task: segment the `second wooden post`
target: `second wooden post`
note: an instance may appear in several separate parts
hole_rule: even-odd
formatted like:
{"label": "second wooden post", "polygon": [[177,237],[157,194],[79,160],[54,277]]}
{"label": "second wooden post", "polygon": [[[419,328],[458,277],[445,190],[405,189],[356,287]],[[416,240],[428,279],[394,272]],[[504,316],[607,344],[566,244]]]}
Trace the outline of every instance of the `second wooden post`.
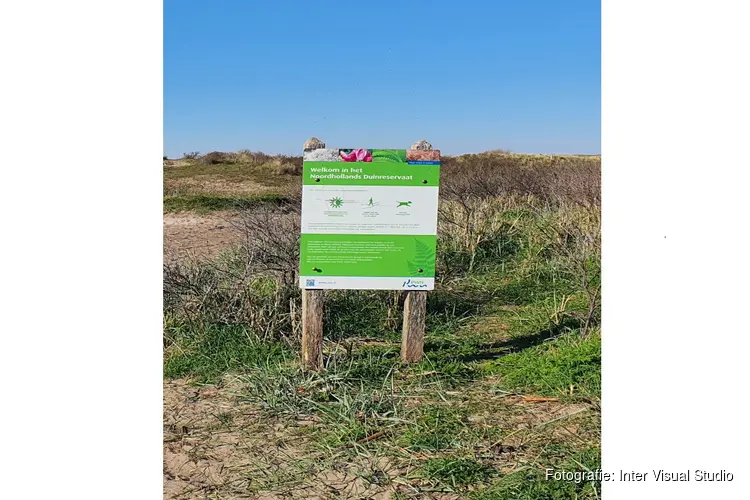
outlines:
{"label": "second wooden post", "polygon": [[322,369],[323,363],[323,326],[324,304],[324,290],[302,289],[302,358],[303,366],[306,370],[317,371]]}
{"label": "second wooden post", "polygon": [[404,313],[402,335],[402,342],[401,355],[402,361],[410,363],[419,361],[423,358],[424,346],[424,336],[426,324],[426,315],[427,291],[407,291],[404,306]]}

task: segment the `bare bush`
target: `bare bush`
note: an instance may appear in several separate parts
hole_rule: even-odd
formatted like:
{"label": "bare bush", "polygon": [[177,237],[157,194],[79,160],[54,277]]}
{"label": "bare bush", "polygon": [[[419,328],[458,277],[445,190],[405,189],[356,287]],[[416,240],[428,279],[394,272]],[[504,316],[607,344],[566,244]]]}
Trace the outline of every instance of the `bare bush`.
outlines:
{"label": "bare bush", "polygon": [[291,342],[296,336],[299,323],[299,309],[296,305],[295,290],[286,288],[274,278],[249,272],[253,266],[242,260],[248,255],[238,252],[225,259],[214,262],[202,261],[187,261],[171,262],[164,265],[163,288],[165,317],[173,318],[177,324],[184,323],[201,325],[216,324],[244,324],[263,338],[283,338]]}
{"label": "bare bush", "polygon": [[285,155],[271,155],[261,152],[254,152],[248,149],[244,149],[234,153],[228,153],[232,158],[234,162],[241,163],[246,163],[256,165],[260,165],[276,163],[282,165],[290,165],[299,166],[301,172],[302,162],[303,160],[301,155],[297,156]]}
{"label": "bare bush", "polygon": [[504,219],[503,214],[511,208],[518,206],[517,197],[502,197],[486,198],[475,196],[468,195],[452,197],[441,202],[438,209],[441,248],[444,253],[455,251],[462,252],[468,256],[468,262],[466,270],[470,273],[474,270],[477,254],[482,245],[502,237],[511,238],[518,230],[518,218]]}
{"label": "bare bush", "polygon": [[248,259],[258,269],[274,273],[285,286],[296,286],[299,262],[299,249],[301,217],[301,210],[299,194],[279,205],[269,204],[260,205],[244,211],[240,215],[239,220],[233,223],[236,228],[240,230],[244,238],[243,251],[248,252]]}
{"label": "bare bush", "polygon": [[203,163],[212,165],[216,164],[225,163],[230,163],[232,160],[231,156],[227,153],[220,152],[218,151],[214,151],[202,156],[199,160]]}
{"label": "bare bush", "polygon": [[471,197],[485,198],[515,195],[526,196],[530,195],[550,203],[566,203],[599,204],[601,184],[600,177],[600,163],[597,159],[578,157],[531,156],[506,154],[465,155],[457,158],[446,157],[442,160],[441,177],[441,195],[448,199],[457,199]]}
{"label": "bare bush", "polygon": [[558,256],[555,260],[556,267],[563,273],[579,284],[580,289],[585,294],[587,302],[587,310],[581,333],[585,337],[594,322],[599,320],[598,316],[601,302],[601,216],[599,207],[591,205],[568,207],[553,212],[536,209],[536,226],[540,240],[553,250],[552,254]]}
{"label": "bare bush", "polygon": [[301,172],[303,165],[303,156],[299,155],[296,156],[292,155],[277,155],[276,158],[283,164],[292,165],[299,168],[299,172]]}
{"label": "bare bush", "polygon": [[277,174],[281,175],[298,176],[302,174],[302,165],[297,165],[293,163],[280,163],[276,168]]}
{"label": "bare bush", "polygon": [[239,220],[229,220],[243,235],[243,242],[217,259],[209,261],[196,261],[170,262],[164,266],[164,311],[191,323],[245,324],[264,337],[279,336],[291,341],[297,337],[300,313],[297,281],[299,252],[300,216],[299,200],[280,203],[266,203],[249,208],[239,214]]}
{"label": "bare bush", "polygon": [[188,159],[193,160],[191,159],[196,159],[200,156],[200,152],[196,151],[195,152],[183,153],[183,159]]}
{"label": "bare bush", "polygon": [[441,199],[439,210],[443,241],[469,255],[468,270],[473,270],[478,250],[483,244],[499,237],[511,237],[517,229],[518,218],[503,216],[508,211],[532,207],[569,205],[598,206],[600,202],[600,183],[599,162],[595,159],[568,157],[517,155],[496,152],[476,155],[465,155],[455,158],[443,157],[442,178],[440,191]]}

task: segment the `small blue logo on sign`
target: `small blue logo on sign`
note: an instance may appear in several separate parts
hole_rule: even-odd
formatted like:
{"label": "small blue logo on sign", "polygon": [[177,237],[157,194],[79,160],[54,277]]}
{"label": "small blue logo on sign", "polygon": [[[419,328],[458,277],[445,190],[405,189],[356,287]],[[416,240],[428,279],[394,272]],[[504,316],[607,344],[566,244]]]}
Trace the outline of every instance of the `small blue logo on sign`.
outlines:
{"label": "small blue logo on sign", "polygon": [[306,282],[306,286],[310,287],[315,286],[315,280],[313,279],[307,279]]}
{"label": "small blue logo on sign", "polygon": [[403,284],[402,286],[406,288],[425,288],[429,285],[420,280],[416,280],[412,281],[411,279],[407,279]]}

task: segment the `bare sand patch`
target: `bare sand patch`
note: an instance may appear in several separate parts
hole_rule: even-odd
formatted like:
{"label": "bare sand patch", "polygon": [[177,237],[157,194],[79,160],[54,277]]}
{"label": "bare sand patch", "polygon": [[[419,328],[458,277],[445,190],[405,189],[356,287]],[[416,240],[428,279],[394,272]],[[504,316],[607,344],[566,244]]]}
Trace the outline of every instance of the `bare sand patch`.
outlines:
{"label": "bare sand patch", "polygon": [[242,235],[231,223],[237,220],[237,215],[232,212],[216,212],[200,216],[192,213],[164,213],[163,218],[163,238],[164,258],[166,262],[189,258],[211,258],[240,241]]}

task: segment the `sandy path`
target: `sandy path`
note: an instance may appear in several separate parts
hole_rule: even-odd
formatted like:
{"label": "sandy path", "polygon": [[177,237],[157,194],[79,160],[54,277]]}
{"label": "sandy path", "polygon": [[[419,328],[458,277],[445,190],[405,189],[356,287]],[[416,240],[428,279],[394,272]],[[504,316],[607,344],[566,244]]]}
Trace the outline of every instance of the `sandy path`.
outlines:
{"label": "sandy path", "polygon": [[212,214],[198,215],[190,213],[164,213],[163,218],[164,255],[166,261],[189,257],[198,257],[203,258],[216,256],[222,249],[229,247],[240,240],[240,233],[232,226],[231,222],[236,216],[231,212],[217,212]]}

